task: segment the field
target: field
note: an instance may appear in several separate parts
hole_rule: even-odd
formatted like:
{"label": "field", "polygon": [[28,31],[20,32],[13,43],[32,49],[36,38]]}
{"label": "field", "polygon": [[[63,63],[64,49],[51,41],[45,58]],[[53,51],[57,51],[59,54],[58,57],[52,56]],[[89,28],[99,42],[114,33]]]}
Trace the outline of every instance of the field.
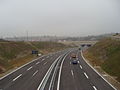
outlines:
{"label": "field", "polygon": [[106,38],[108,39],[104,39],[97,43],[92,47],[88,49],[85,53],[85,55],[88,59],[89,57],[90,62],[95,66],[101,66],[102,69],[109,74],[114,77],[116,77],[114,78],[120,82],[120,40],[113,39],[111,38]]}
{"label": "field", "polygon": [[46,54],[52,52],[53,52],[64,49],[70,47],[68,46],[60,43],[54,42],[12,42],[4,41],[6,42],[2,41],[4,42],[0,42],[0,73],[3,73],[9,70],[20,66],[34,59],[35,57],[36,59],[36,55],[32,55],[31,52],[33,50],[37,50],[40,51],[38,52],[42,54]]}

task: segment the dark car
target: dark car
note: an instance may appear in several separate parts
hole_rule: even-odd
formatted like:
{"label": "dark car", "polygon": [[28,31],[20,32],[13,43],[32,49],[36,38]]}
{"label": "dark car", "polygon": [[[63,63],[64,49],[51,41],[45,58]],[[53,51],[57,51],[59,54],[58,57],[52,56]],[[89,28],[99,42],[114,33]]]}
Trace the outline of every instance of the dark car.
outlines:
{"label": "dark car", "polygon": [[73,59],[72,64],[78,64],[80,62],[78,60],[74,60]]}
{"label": "dark car", "polygon": [[85,45],[86,44],[82,44],[81,47],[84,47]]}
{"label": "dark car", "polygon": [[81,50],[81,48],[78,49]]}
{"label": "dark car", "polygon": [[92,45],[91,44],[87,44],[87,47],[91,47]]}

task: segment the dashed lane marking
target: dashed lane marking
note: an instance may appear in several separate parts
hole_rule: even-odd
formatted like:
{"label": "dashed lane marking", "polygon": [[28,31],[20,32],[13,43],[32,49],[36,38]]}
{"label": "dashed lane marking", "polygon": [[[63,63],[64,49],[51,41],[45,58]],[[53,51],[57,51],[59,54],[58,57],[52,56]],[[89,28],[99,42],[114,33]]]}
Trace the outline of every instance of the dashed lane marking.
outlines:
{"label": "dashed lane marking", "polygon": [[32,76],[34,76],[38,73],[38,69],[37,72],[36,70]]}
{"label": "dashed lane marking", "polygon": [[82,68],[82,66],[80,65],[81,70]]}
{"label": "dashed lane marking", "polygon": [[32,65],[31,67],[26,70],[28,71],[33,68]]}
{"label": "dashed lane marking", "polygon": [[42,59],[43,62],[45,59]]}
{"label": "dashed lane marking", "polygon": [[23,75],[21,74],[19,75],[15,78],[12,80],[15,81],[20,77]]}
{"label": "dashed lane marking", "polygon": [[71,70],[71,73],[73,77],[74,75],[73,70]]}
{"label": "dashed lane marking", "polygon": [[43,64],[46,65],[48,63],[46,62]]}
{"label": "dashed lane marking", "polygon": [[87,79],[89,78],[87,74],[84,72],[84,76],[85,75]]}
{"label": "dashed lane marking", "polygon": [[96,90],[98,89],[94,86],[93,85],[94,90]]}
{"label": "dashed lane marking", "polygon": [[40,63],[41,62],[37,62],[36,65]]}

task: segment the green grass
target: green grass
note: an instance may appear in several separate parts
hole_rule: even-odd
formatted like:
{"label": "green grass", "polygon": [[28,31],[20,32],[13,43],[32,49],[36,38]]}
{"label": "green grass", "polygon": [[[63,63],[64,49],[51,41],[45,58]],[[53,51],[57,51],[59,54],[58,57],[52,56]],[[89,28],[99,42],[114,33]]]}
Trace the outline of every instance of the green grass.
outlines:
{"label": "green grass", "polygon": [[100,66],[108,73],[113,76],[116,76],[118,81],[120,81],[120,41],[118,40],[113,39],[109,38],[105,39],[104,39],[94,45],[93,47],[89,48],[88,52],[92,54],[92,56],[96,57],[97,59],[94,61],[97,63],[99,59],[99,62],[101,62]]}
{"label": "green grass", "polygon": [[68,46],[65,45],[60,43],[54,42],[0,42],[0,72],[1,74],[4,70],[4,72],[10,69],[21,65],[29,61],[30,59],[31,61],[30,57],[31,58],[33,59],[34,56],[32,56],[31,51],[34,50],[39,50],[42,54],[46,54],[47,53],[52,52],[63,49],[67,48]]}
{"label": "green grass", "polygon": [[64,48],[66,46],[64,44],[53,42],[33,42],[32,44],[39,49],[54,48],[56,47],[57,48]]}

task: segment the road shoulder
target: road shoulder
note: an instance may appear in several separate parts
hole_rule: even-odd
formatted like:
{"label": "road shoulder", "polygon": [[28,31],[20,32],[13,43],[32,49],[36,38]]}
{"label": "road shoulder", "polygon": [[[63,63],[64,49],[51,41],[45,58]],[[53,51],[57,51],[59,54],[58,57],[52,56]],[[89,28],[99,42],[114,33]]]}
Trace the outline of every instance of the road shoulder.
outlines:
{"label": "road shoulder", "polygon": [[87,62],[92,66],[93,66],[94,69],[99,73],[101,73],[99,74],[109,82],[111,83],[109,84],[112,84],[116,89],[120,90],[120,84],[116,79],[115,81],[115,77],[111,76],[104,71],[101,67],[95,64],[93,60],[90,59],[94,59],[90,57],[86,54],[88,53],[84,51],[83,54],[82,52],[84,59],[85,57],[86,62]]}

